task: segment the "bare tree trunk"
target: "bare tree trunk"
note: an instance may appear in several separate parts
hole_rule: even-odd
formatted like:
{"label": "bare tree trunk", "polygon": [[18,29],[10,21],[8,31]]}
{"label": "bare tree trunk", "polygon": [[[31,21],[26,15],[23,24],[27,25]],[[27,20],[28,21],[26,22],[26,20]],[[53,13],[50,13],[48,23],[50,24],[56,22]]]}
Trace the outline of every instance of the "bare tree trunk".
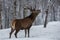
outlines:
{"label": "bare tree trunk", "polygon": [[9,26],[9,15],[8,8],[7,4],[8,6],[8,1],[4,0],[1,1],[3,1],[2,6],[2,15],[1,13],[2,21],[2,28],[8,28]]}
{"label": "bare tree trunk", "polygon": [[1,17],[2,5],[2,1],[0,0],[0,29],[2,29],[2,24]]}
{"label": "bare tree trunk", "polygon": [[44,28],[46,28],[47,23],[48,13],[48,9],[44,12],[46,12],[45,23],[44,24]]}
{"label": "bare tree trunk", "polygon": [[18,14],[21,19],[21,0],[19,0],[19,13]]}
{"label": "bare tree trunk", "polygon": [[17,0],[14,0],[14,19],[16,19],[16,7],[17,5],[16,4]]}
{"label": "bare tree trunk", "polygon": [[56,16],[55,18],[56,14],[55,16],[55,9],[53,5],[53,19],[54,17],[53,21],[56,21]]}

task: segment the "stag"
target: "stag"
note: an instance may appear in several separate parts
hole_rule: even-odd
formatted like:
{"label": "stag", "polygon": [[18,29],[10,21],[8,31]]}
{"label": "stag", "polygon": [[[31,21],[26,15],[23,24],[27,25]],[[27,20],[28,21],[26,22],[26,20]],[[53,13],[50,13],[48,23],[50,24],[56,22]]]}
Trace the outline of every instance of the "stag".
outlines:
{"label": "stag", "polygon": [[[9,38],[11,38],[12,33],[15,31],[15,36],[17,39],[17,34],[19,31],[20,30],[25,30],[25,38],[27,33],[28,32],[28,38],[29,36],[29,32],[32,25],[32,24],[37,16],[41,11],[42,10],[37,10],[34,8],[33,10],[31,6],[30,9],[28,6],[27,10],[28,8],[31,12],[31,14],[23,19],[14,19],[11,24],[13,24],[11,26],[11,30]],[[28,31],[27,31],[27,30],[28,30]]]}

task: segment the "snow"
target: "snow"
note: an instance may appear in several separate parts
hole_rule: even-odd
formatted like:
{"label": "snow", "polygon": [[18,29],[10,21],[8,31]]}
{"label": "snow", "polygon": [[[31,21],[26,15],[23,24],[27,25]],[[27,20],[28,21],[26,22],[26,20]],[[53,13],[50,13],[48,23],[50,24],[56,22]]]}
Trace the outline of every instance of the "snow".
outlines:
{"label": "snow", "polygon": [[18,36],[17,34],[18,38],[15,38],[14,33],[12,35],[11,39],[9,39],[10,28],[8,29],[4,29],[0,30],[0,40],[60,40],[60,21],[56,21],[58,22],[50,22],[48,23],[46,28],[43,27],[43,25],[32,26],[30,30],[30,37],[28,38],[27,36],[25,39],[24,30],[19,31]]}

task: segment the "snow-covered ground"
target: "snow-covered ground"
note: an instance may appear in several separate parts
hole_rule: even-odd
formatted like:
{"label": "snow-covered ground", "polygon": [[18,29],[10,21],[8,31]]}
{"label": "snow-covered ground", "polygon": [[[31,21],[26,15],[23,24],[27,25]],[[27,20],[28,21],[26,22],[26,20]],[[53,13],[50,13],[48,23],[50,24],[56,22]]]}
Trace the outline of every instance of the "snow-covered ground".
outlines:
{"label": "snow-covered ground", "polygon": [[58,21],[56,22],[50,22],[48,23],[46,28],[43,27],[43,25],[33,26],[31,27],[30,32],[30,37],[28,38],[27,36],[25,39],[24,30],[21,30],[18,34],[17,36],[19,37],[17,38],[14,37],[14,32],[12,35],[11,39],[9,39],[9,35],[10,29],[11,28],[7,29],[0,30],[0,40],[60,40],[60,22]]}

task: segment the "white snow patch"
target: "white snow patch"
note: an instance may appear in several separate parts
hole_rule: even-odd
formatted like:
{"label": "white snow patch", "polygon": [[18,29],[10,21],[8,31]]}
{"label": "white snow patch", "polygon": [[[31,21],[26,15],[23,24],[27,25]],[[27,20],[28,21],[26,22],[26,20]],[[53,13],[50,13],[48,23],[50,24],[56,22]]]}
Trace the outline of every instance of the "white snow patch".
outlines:
{"label": "white snow patch", "polygon": [[8,29],[4,29],[0,30],[0,40],[60,40],[60,21],[56,21],[58,22],[50,22],[48,23],[46,28],[43,27],[43,25],[32,26],[30,30],[30,37],[28,38],[27,36],[25,39],[25,35],[24,30],[22,30],[19,32],[17,36],[19,37],[17,38],[16,39],[13,32],[11,39],[9,39],[10,28]]}

